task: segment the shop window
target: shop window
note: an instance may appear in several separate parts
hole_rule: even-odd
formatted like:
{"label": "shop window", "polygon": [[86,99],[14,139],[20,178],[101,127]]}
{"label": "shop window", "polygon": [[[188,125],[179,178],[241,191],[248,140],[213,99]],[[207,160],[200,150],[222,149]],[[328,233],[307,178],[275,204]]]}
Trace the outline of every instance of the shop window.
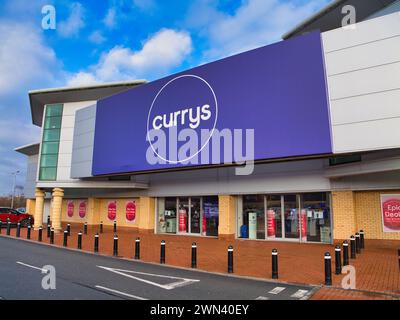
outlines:
{"label": "shop window", "polygon": [[174,197],[158,198],[157,203],[157,229],[158,233],[187,234],[195,235],[214,236],[218,235],[218,196],[206,196],[204,197]]}
{"label": "shop window", "polygon": [[41,147],[41,151],[39,173],[39,180],[43,180],[52,181],[56,180],[57,174],[57,169],[59,146],[61,128],[63,105],[61,104],[51,104],[46,106],[45,116],[43,128],[43,134]]}
{"label": "shop window", "polygon": [[302,220],[305,221],[306,219],[306,229],[307,241],[318,242],[331,243],[331,226],[330,207],[329,194],[325,193],[307,193],[301,195],[302,215],[306,217]]}
{"label": "shop window", "polygon": [[245,195],[238,198],[238,237],[252,239],[282,239],[302,241],[331,243],[331,225],[329,193],[322,193],[289,194],[279,195]]}

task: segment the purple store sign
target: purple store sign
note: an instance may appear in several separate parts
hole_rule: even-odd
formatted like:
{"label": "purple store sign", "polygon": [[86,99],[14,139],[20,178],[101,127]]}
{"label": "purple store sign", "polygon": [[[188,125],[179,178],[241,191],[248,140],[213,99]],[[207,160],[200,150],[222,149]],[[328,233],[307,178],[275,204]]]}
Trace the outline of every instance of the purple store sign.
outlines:
{"label": "purple store sign", "polygon": [[[201,165],[226,163],[223,148],[226,142],[223,137],[213,149],[216,134],[221,133],[225,130],[246,132],[249,128],[254,132],[254,160],[262,160],[325,154],[332,154],[325,73],[320,33],[316,32],[260,48],[198,67],[146,84],[98,101],[96,119],[92,174],[96,175],[150,171],[195,166],[195,158],[202,158]],[[188,144],[181,134],[192,132],[197,135],[196,150],[189,152],[187,156],[178,153]],[[167,151],[161,148],[159,132],[163,134]],[[248,143],[245,137],[240,136],[242,140],[240,144],[245,151]],[[214,158],[215,149],[223,155],[217,163]],[[160,161],[151,164],[148,159],[149,153]]]}

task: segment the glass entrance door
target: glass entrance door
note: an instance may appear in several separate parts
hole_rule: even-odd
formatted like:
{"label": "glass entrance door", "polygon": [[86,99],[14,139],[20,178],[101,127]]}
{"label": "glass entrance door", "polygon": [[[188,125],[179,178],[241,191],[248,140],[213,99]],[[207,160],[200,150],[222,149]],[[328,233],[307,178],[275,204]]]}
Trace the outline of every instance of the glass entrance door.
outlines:
{"label": "glass entrance door", "polygon": [[292,194],[293,195],[283,195],[283,208],[284,230],[285,238],[292,239],[299,239],[299,222],[298,205],[297,196]]}
{"label": "glass entrance door", "polygon": [[202,225],[201,198],[199,197],[181,197],[177,199],[178,215],[178,223],[177,230],[178,228],[178,233],[183,234],[200,234]]}
{"label": "glass entrance door", "polygon": [[195,234],[200,234],[201,230],[201,201],[200,197],[191,197],[190,200],[190,233]]}

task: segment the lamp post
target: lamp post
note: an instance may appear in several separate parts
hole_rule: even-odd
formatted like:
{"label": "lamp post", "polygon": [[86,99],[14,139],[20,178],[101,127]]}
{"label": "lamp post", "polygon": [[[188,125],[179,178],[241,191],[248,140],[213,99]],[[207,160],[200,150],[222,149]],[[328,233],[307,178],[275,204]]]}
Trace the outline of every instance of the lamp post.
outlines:
{"label": "lamp post", "polygon": [[18,170],[14,172],[12,172],[12,174],[14,177],[13,182],[12,195],[11,204],[11,208],[15,207],[14,206],[15,189],[16,185],[16,179],[17,175],[21,172]]}

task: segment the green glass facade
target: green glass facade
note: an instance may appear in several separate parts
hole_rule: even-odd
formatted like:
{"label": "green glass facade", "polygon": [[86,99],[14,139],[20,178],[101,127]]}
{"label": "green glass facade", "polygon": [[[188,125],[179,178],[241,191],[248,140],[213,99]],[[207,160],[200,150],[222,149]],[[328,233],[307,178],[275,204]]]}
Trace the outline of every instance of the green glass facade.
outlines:
{"label": "green glass facade", "polygon": [[59,147],[61,126],[62,120],[63,104],[52,104],[46,106],[44,124],[42,142],[41,149],[41,153],[39,175],[39,180],[46,181],[52,181],[56,180],[57,174],[57,167]]}

